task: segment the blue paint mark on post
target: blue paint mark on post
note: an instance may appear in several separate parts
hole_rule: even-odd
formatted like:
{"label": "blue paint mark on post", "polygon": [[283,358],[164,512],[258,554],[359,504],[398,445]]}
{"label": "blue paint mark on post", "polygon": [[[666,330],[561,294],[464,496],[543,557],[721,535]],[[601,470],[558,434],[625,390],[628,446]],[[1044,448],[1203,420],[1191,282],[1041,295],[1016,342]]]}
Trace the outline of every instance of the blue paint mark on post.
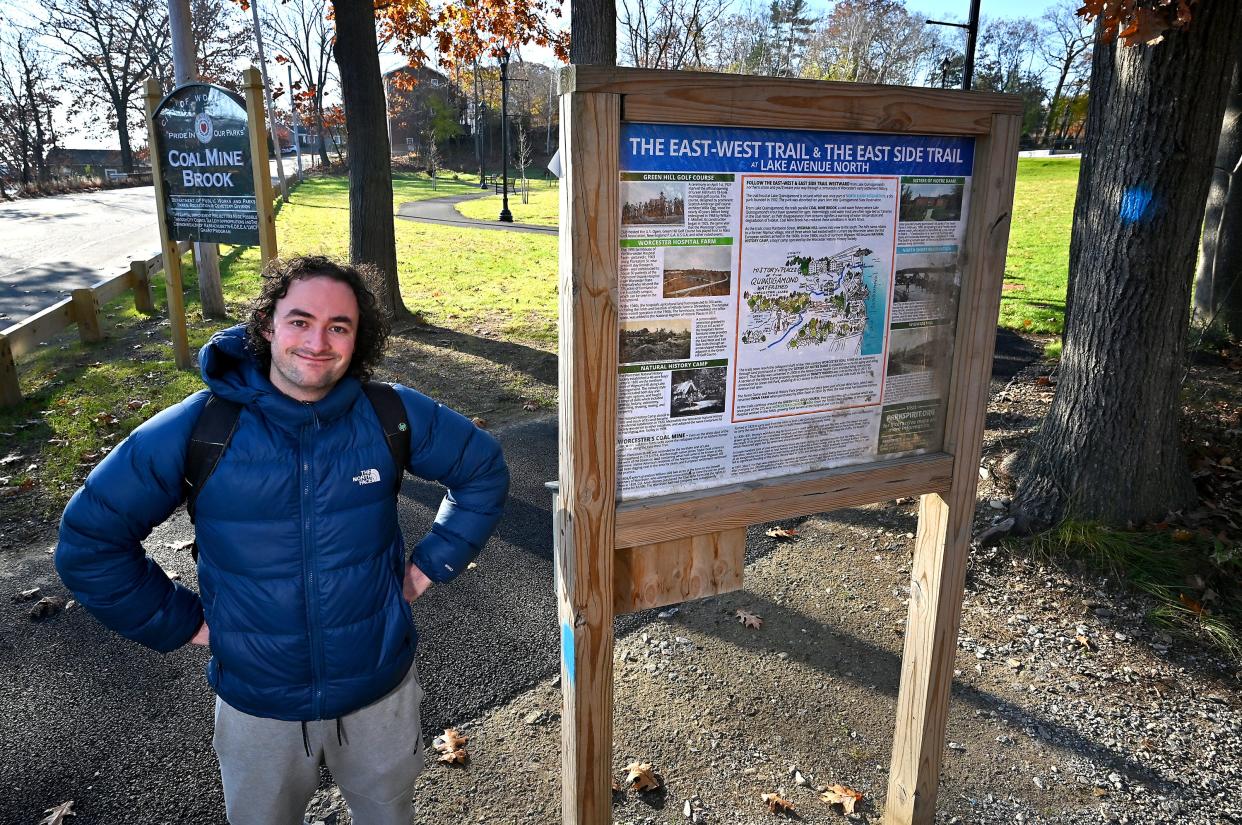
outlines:
{"label": "blue paint mark on post", "polygon": [[1127,223],[1135,223],[1146,217],[1153,198],[1152,192],[1146,187],[1141,186],[1130,188],[1123,193],[1119,215],[1122,220]]}
{"label": "blue paint mark on post", "polygon": [[562,622],[561,627],[561,640],[563,671],[565,680],[567,685],[573,684],[575,680],[574,636],[572,626],[567,622]]}

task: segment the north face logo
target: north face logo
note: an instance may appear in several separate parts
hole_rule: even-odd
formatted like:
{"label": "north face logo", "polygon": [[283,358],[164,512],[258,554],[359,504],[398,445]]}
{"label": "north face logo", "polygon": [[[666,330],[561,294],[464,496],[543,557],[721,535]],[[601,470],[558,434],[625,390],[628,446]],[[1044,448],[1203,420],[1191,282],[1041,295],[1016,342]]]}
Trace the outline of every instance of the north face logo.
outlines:
{"label": "north face logo", "polygon": [[360,485],[365,485],[378,482],[381,480],[378,470],[374,469],[368,469],[363,471],[358,475],[353,477],[352,481]]}

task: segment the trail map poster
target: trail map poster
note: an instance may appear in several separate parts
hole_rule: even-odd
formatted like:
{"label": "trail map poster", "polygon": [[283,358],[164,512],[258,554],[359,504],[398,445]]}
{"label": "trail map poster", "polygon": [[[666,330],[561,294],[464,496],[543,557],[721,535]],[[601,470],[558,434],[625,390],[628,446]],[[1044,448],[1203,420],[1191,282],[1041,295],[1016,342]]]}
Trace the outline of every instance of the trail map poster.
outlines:
{"label": "trail map poster", "polygon": [[941,447],[974,149],[972,138],[622,123],[620,199],[621,203],[618,485],[621,498],[633,499],[934,451]]}
{"label": "trail map poster", "polygon": [[207,84],[190,84],[176,88],[160,104],[154,115],[156,131],[153,150],[158,152],[165,197],[164,207],[170,239],[259,246],[259,228],[246,109],[243,98],[225,89]]}

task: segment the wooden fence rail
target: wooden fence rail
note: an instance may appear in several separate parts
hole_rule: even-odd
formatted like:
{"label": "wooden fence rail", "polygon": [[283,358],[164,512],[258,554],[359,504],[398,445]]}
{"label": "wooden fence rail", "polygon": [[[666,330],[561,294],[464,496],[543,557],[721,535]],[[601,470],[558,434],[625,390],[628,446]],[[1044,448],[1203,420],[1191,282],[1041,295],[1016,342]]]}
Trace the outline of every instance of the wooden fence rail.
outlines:
{"label": "wooden fence rail", "polygon": [[[16,405],[23,400],[16,371],[16,359],[38,348],[41,342],[77,323],[82,342],[95,342],[103,339],[101,308],[129,290],[133,289],[135,310],[154,315],[155,309],[151,289],[151,277],[164,268],[163,256],[158,254],[149,259],[132,261],[129,270],[85,288],[74,289],[71,295],[11,326],[0,332],[0,407]],[[191,247],[189,242],[178,242],[177,251],[182,254]]]}

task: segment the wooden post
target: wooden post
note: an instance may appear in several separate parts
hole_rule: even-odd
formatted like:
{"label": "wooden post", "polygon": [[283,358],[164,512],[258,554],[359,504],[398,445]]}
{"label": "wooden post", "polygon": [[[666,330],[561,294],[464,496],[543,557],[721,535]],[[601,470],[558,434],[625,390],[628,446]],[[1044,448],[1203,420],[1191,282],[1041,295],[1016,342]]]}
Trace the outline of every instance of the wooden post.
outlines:
{"label": "wooden post", "polygon": [[955,456],[949,493],[922,495],[912,569],[911,593],[897,704],[897,717],[884,819],[885,825],[930,825],[934,818],[978,478],[979,461],[1013,197],[1020,118],[1010,115],[993,115],[991,133],[977,141],[968,230],[962,250],[963,277],[958,316],[952,385],[946,417],[945,451]]}
{"label": "wooden post", "polygon": [[162,175],[162,159],[158,156],[154,115],[163,94],[158,81],[149,77],[145,84],[146,117],[151,150],[150,156],[162,255],[175,364],[180,369],[189,369],[192,365],[189,351],[181,270],[180,253],[177,243],[170,238],[166,214],[166,197]]}
{"label": "wooden post", "polygon": [[150,278],[146,261],[142,260],[131,261],[130,270],[130,285],[134,295],[135,310],[149,315],[154,314],[155,310],[151,289]]}
{"label": "wooden post", "polygon": [[0,332],[0,406],[12,406],[18,404],[23,400],[16,370],[15,361],[10,343],[6,335]]}
{"label": "wooden post", "polygon": [[244,89],[248,119],[248,126],[259,230],[261,258],[264,265],[278,255],[274,218],[273,194],[268,159],[263,98],[264,92],[260,71],[252,66],[242,72],[242,85]]}
{"label": "wooden post", "polygon": [[618,315],[617,275],[619,258],[619,98],[616,94],[564,94],[561,99],[562,160],[568,176],[561,189],[559,390],[560,394],[559,508],[556,537],[558,606],[562,655],[562,820],[565,825],[596,825],[610,821],[613,702],[613,585],[616,470]]}
{"label": "wooden post", "polygon": [[94,291],[89,288],[77,288],[72,290],[73,310],[73,315],[79,331],[80,340],[85,343],[97,342],[103,340],[99,304]]}

